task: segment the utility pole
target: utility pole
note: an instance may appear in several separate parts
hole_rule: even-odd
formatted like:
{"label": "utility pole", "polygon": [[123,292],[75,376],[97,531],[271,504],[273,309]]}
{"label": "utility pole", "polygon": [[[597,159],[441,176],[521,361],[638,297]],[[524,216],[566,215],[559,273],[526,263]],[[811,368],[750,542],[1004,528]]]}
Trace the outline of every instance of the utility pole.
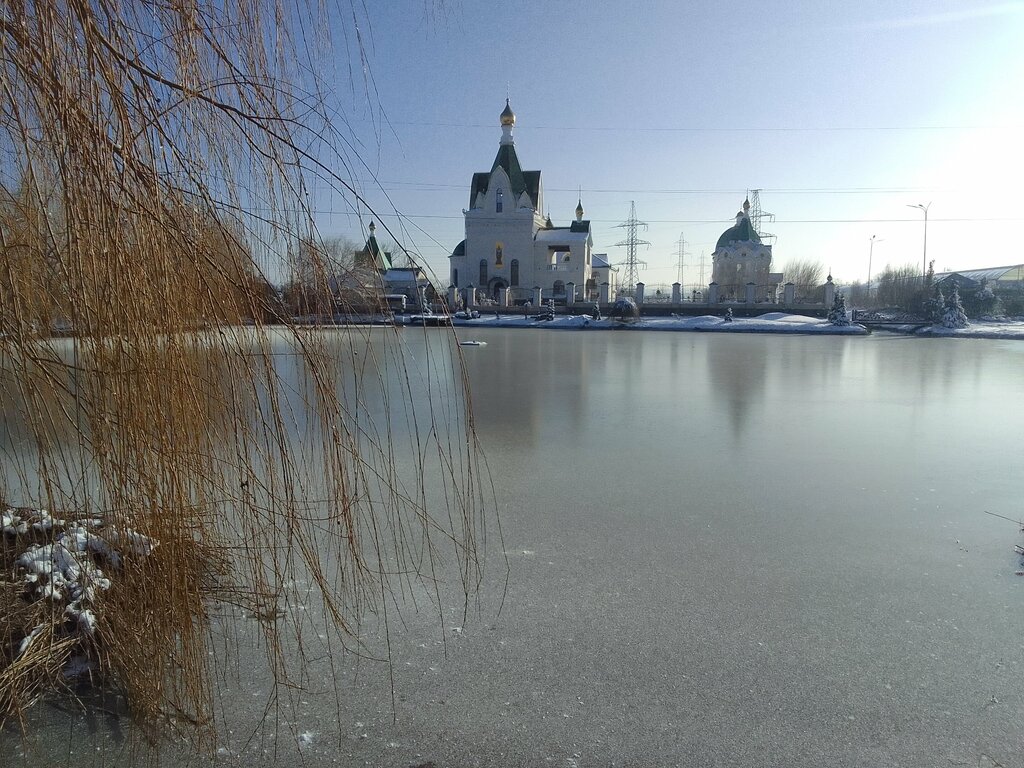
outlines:
{"label": "utility pole", "polygon": [[678,264],[677,281],[681,286],[680,290],[683,291],[684,281],[684,258],[686,254],[685,248],[688,243],[684,240],[684,233],[681,232],[679,237],[677,254],[678,258]]}
{"label": "utility pole", "polygon": [[923,254],[922,277],[922,286],[926,278],[927,270],[927,240],[928,218],[928,212],[931,202],[927,204],[919,204],[911,205],[909,203],[907,207],[909,207],[920,209],[924,215],[924,237]]}
{"label": "utility pole", "polygon": [[760,189],[747,190],[748,199],[751,205],[750,214],[751,223],[762,242],[769,244],[773,244],[776,237],[774,234],[763,232],[761,228],[763,220],[772,223],[775,219],[775,214],[762,211],[760,199]]}
{"label": "utility pole", "polygon": [[625,268],[624,283],[625,288],[620,288],[620,294],[632,297],[635,296],[636,286],[639,281],[639,272],[638,265],[642,264],[646,267],[646,263],[639,261],[637,255],[637,248],[641,245],[650,245],[649,241],[639,239],[637,235],[638,228],[643,227],[646,231],[647,223],[636,220],[635,201],[631,201],[630,217],[625,223],[616,226],[626,229],[626,238],[612,247],[625,247],[627,251],[626,261],[622,263]]}
{"label": "utility pole", "polygon": [[884,240],[877,238],[876,234],[870,237],[869,260],[867,283],[866,287],[867,289],[867,296],[870,301],[871,289],[871,279],[872,269],[873,247],[876,242],[881,242]]}

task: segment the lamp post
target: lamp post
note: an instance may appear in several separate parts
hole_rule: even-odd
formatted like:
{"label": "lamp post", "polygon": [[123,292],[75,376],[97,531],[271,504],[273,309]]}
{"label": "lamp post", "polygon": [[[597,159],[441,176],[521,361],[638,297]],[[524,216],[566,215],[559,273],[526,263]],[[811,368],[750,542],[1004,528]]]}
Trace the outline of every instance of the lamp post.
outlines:
{"label": "lamp post", "polygon": [[924,282],[927,271],[927,234],[928,212],[931,202],[927,204],[918,204],[912,205],[908,204],[909,207],[920,209],[924,215],[924,242],[922,280],[922,286]]}
{"label": "lamp post", "polygon": [[867,297],[870,301],[871,291],[871,277],[872,269],[873,247],[876,241],[882,243],[882,239],[877,238],[877,234],[870,237],[869,260],[869,264],[867,282]]}

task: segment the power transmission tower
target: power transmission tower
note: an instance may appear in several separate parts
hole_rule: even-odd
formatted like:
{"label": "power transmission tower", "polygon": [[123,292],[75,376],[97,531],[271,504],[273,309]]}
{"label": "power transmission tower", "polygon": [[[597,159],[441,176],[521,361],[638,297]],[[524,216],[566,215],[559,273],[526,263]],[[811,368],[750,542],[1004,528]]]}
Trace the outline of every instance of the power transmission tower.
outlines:
{"label": "power transmission tower", "polygon": [[677,254],[678,258],[678,266],[677,281],[683,290],[682,286],[684,285],[684,258],[686,254],[685,248],[688,243],[684,238],[684,233],[681,232],[679,237]]}
{"label": "power transmission tower", "polygon": [[647,223],[636,220],[635,201],[631,201],[630,217],[625,223],[616,226],[626,229],[626,239],[617,243],[612,247],[626,247],[627,251],[626,261],[620,264],[625,267],[623,282],[624,287],[619,289],[620,294],[632,297],[635,296],[636,285],[639,281],[639,272],[638,265],[642,265],[646,268],[647,264],[637,259],[637,246],[642,245],[650,245],[649,241],[638,239],[637,232],[639,227],[647,228]]}
{"label": "power transmission tower", "polygon": [[748,198],[750,202],[750,219],[755,231],[759,236],[762,242],[769,244],[773,244],[776,238],[775,235],[762,231],[762,222],[766,221],[771,224],[775,219],[775,214],[762,211],[759,194],[761,189],[748,190]]}

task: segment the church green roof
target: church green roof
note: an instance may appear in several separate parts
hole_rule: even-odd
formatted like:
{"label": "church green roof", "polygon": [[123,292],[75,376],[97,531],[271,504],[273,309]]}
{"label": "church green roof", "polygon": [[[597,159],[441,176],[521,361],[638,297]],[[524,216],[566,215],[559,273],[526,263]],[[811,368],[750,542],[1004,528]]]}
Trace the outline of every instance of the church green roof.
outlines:
{"label": "church green roof", "polygon": [[474,173],[472,182],[470,196],[470,208],[475,206],[478,192],[487,192],[491,174],[500,166],[509,178],[513,200],[517,200],[521,194],[526,191],[535,209],[538,203],[540,176],[541,171],[522,171],[514,146],[513,144],[500,145],[490,172],[486,173]]}
{"label": "church green roof", "polygon": [[390,253],[381,250],[375,236],[371,234],[367,240],[365,248],[356,254],[356,261],[357,265],[371,267],[381,272],[384,272],[392,267]]}
{"label": "church green roof", "polygon": [[718,240],[716,246],[716,250],[727,246],[732,242],[744,241],[759,244],[761,240],[748,218],[744,217],[739,223],[725,231]]}

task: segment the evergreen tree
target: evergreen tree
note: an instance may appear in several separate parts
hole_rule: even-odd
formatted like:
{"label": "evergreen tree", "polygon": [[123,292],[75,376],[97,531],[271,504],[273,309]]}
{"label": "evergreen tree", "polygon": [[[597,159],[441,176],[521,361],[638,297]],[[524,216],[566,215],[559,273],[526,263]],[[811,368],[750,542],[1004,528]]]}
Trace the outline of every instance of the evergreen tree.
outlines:
{"label": "evergreen tree", "polygon": [[945,307],[945,298],[939,284],[935,284],[933,295],[922,303],[922,313],[925,318],[933,323],[942,323]]}
{"label": "evergreen tree", "polygon": [[962,306],[957,286],[954,282],[952,291],[946,300],[945,311],[942,321],[942,325],[947,328],[965,328],[969,326],[969,322]]}
{"label": "evergreen tree", "polygon": [[730,324],[733,320],[733,312],[731,307],[727,308],[724,316],[723,321]]}
{"label": "evergreen tree", "polygon": [[828,314],[828,321],[835,326],[849,326],[851,323],[847,309],[845,296],[843,292],[837,291],[835,294],[833,304]]}

